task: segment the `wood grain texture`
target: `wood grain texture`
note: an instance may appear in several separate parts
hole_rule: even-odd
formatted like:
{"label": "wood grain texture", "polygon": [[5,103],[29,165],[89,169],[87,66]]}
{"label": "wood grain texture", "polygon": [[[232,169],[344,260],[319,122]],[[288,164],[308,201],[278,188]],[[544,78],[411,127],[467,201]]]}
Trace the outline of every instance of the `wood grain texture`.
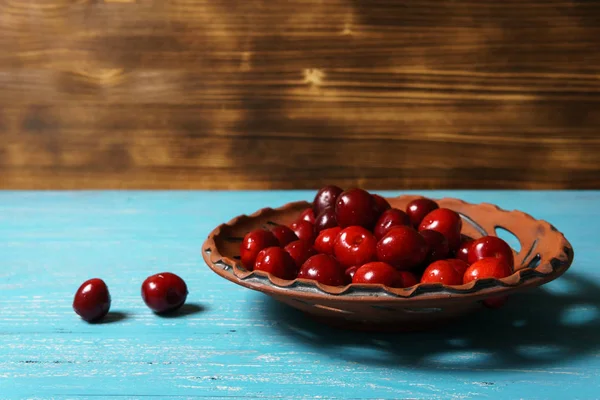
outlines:
{"label": "wood grain texture", "polygon": [[472,1],[298,0],[284,1],[184,0],[162,1],[136,0],[0,0],[0,188],[314,188],[327,183],[383,188],[600,188],[600,3],[593,1]]}
{"label": "wood grain texture", "polygon": [[[419,334],[368,334],[333,330],[319,325],[259,293],[245,289],[217,276],[203,262],[199,251],[204,238],[216,226],[241,213],[251,213],[267,205],[275,207],[291,201],[310,199],[313,193],[292,191],[252,192],[119,192],[0,192],[0,398],[4,399],[140,399],[144,398],[229,399],[492,399],[595,399],[600,391],[600,281],[598,237],[600,192],[486,192],[424,192],[433,198],[454,197],[475,203],[490,202],[507,209],[519,209],[551,222],[572,242],[576,255],[572,268],[562,277],[540,289],[513,296],[503,309],[485,310],[446,328]],[[184,277],[190,290],[186,312],[174,318],[155,317],[141,300],[140,285],[148,275],[167,270]],[[97,275],[106,281],[113,298],[108,324],[90,325],[80,320],[71,307],[73,295],[82,281]]]}

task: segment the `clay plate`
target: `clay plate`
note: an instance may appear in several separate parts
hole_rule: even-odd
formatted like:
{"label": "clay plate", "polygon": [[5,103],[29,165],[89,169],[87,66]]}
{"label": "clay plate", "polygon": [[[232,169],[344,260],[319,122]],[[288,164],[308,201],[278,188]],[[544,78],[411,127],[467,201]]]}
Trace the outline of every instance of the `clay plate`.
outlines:
{"label": "clay plate", "polygon": [[[284,280],[259,271],[246,271],[239,260],[239,246],[245,234],[254,229],[275,224],[291,225],[310,204],[304,201],[293,202],[276,209],[264,208],[249,216],[241,215],[213,230],[203,245],[203,258],[214,272],[239,285],[262,292],[278,300],[328,324],[346,328],[377,331],[390,330],[396,331],[425,329],[467,314],[483,307],[482,300],[491,297],[509,295],[519,291],[542,285],[559,277],[570,267],[574,256],[572,247],[563,234],[546,221],[538,220],[520,211],[507,211],[491,204],[470,204],[458,199],[446,198],[436,200],[441,207],[449,208],[459,213],[463,219],[463,234],[476,238],[486,235],[497,235],[496,229],[504,229],[514,234],[520,243],[521,251],[515,252],[515,269],[513,274],[503,279],[485,279],[458,286],[447,286],[440,284],[418,284],[409,288],[391,288],[380,285],[349,285],[342,287],[332,287],[304,279]],[[420,196],[405,195],[387,199],[394,208],[405,209],[407,203]]]}

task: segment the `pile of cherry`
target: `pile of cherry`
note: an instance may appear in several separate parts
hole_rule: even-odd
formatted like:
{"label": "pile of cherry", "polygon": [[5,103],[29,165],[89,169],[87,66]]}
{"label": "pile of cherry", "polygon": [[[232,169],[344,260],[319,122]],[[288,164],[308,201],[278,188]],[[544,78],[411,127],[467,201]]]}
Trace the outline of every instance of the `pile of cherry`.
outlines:
{"label": "pile of cherry", "polygon": [[245,235],[240,248],[242,266],[248,270],[263,271],[281,279],[293,280],[297,278],[310,279],[325,285],[340,286],[351,284],[380,284],[393,288],[405,288],[420,283],[430,284],[459,285],[486,278],[503,278],[511,274],[514,264],[513,251],[506,242],[496,236],[486,236],[475,240],[461,234],[462,220],[456,211],[441,207],[431,199],[419,198],[410,202],[404,210],[394,208],[381,196],[356,188],[345,191],[336,186],[330,185],[319,189],[311,207],[305,210],[297,221],[288,226],[276,224],[270,228],[253,230]]}

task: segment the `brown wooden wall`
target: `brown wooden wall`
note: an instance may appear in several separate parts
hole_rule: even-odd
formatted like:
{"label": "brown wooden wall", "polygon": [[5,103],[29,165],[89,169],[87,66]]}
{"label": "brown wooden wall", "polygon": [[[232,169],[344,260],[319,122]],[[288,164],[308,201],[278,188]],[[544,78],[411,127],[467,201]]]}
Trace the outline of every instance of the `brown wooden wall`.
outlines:
{"label": "brown wooden wall", "polygon": [[0,188],[313,188],[326,183],[382,189],[421,188],[600,188],[600,1],[412,0],[118,0],[0,0]]}

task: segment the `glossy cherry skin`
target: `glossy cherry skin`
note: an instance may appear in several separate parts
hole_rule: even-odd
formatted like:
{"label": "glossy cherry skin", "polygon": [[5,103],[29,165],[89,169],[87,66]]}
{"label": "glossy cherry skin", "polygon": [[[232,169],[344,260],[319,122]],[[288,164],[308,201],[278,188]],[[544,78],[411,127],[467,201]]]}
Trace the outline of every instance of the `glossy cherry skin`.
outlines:
{"label": "glossy cherry skin", "polygon": [[300,240],[296,240],[286,245],[284,249],[294,260],[296,265],[298,269],[303,265],[306,260],[317,253],[317,252],[309,242]]}
{"label": "glossy cherry skin", "polygon": [[188,293],[187,286],[183,279],[172,273],[164,272],[150,276],[142,283],[141,290],[142,299],[151,310],[157,313],[164,313],[173,311],[179,308],[185,303]]}
{"label": "glossy cherry skin", "polygon": [[415,268],[424,261],[427,255],[428,248],[424,238],[413,228],[408,226],[399,226],[392,229],[377,243],[376,250],[377,260],[385,262],[401,270],[409,270]]}
{"label": "glossy cherry skin", "polygon": [[377,239],[381,239],[392,227],[397,226],[410,226],[411,224],[410,220],[407,214],[400,210],[391,208],[385,211],[381,214],[377,221],[373,230],[374,235]]}
{"label": "glossy cherry skin", "polygon": [[412,272],[408,271],[398,271],[398,275],[399,277],[397,282],[395,287],[404,288],[410,287],[415,285],[419,282],[418,281],[416,277]]}
{"label": "glossy cherry skin", "polygon": [[463,276],[466,270],[469,266],[469,264],[459,259],[446,259],[445,261],[449,263],[456,270]]}
{"label": "glossy cherry skin", "polygon": [[356,270],[352,279],[352,284],[382,284],[389,287],[396,287],[399,278],[397,269],[384,262],[371,262],[363,265]]}
{"label": "glossy cherry skin", "polygon": [[307,208],[306,210],[301,213],[299,218],[297,219],[300,220],[304,220],[313,224],[315,224],[315,216],[314,212],[312,208]]}
{"label": "glossy cherry skin", "polygon": [[431,263],[435,261],[445,259],[448,257],[450,252],[448,242],[445,236],[441,233],[436,231],[430,230],[424,230],[418,233],[425,239],[428,247],[428,251],[426,259],[426,263]]}
{"label": "glossy cherry skin", "polygon": [[406,209],[406,213],[409,217],[413,227],[418,228],[422,221],[424,217],[432,211],[439,208],[438,204],[434,201],[430,199],[426,198],[418,198],[408,203]]}
{"label": "glossy cherry skin", "polygon": [[474,241],[473,239],[465,235],[461,235],[461,242],[458,248],[455,253],[455,257],[467,263],[469,263],[469,254],[471,246]]}
{"label": "glossy cherry skin", "polygon": [[323,187],[317,192],[313,201],[313,211],[315,216],[317,216],[326,209],[335,207],[336,201],[343,190],[337,186],[333,185],[329,185]]}
{"label": "glossy cherry skin", "polygon": [[326,229],[321,231],[318,235],[316,239],[314,244],[314,248],[320,253],[331,255],[335,254],[333,249],[335,240],[340,232],[341,232],[341,228],[336,226],[336,227]]}
{"label": "glossy cherry skin", "polygon": [[372,198],[373,197],[375,201],[378,214],[380,214],[389,209],[392,208],[388,201],[384,198],[381,196],[377,194],[372,194]]}
{"label": "glossy cherry skin", "polygon": [[378,217],[377,205],[372,195],[363,189],[354,188],[340,194],[337,200],[335,210],[336,220],[339,226],[343,228],[350,226],[361,226],[370,230],[373,227]]}
{"label": "glossy cherry skin", "polygon": [[451,251],[455,251],[460,246],[460,238],[462,226],[462,220],[459,215],[459,214],[452,210],[445,208],[439,208],[432,211],[424,217],[419,227],[419,231],[428,229],[437,231],[443,234],[447,239]]}
{"label": "glossy cherry skin", "polygon": [[362,265],[374,260],[377,240],[369,230],[359,226],[350,226],[340,231],[335,240],[333,248],[335,257],[342,266],[347,267],[355,265]]}
{"label": "glossy cherry skin", "polygon": [[494,257],[502,259],[510,266],[514,266],[514,258],[512,250],[508,244],[501,238],[493,236],[484,236],[474,241],[471,245],[468,254],[468,259],[471,264],[483,258]]}
{"label": "glossy cherry skin", "polygon": [[343,286],[345,283],[345,270],[333,257],[325,254],[318,254],[309,258],[302,266],[298,275],[298,278],[311,279],[326,285],[337,286]]}
{"label": "glossy cherry skin", "polygon": [[503,259],[494,257],[487,257],[479,260],[468,267],[463,276],[463,283],[468,283],[472,281],[480,279],[493,278],[500,279],[508,276],[512,274],[511,268]]}
{"label": "glossy cherry skin", "polygon": [[272,247],[261,250],[257,256],[255,264],[254,271],[264,271],[278,278],[291,280],[296,278],[298,268],[295,261],[289,253],[280,247]]}
{"label": "glossy cherry skin", "polygon": [[283,247],[290,243],[299,239],[292,229],[284,225],[277,225],[270,230],[277,239],[280,246]]}
{"label": "glossy cherry skin", "polygon": [[300,220],[293,223],[290,227],[296,235],[298,239],[306,241],[313,245],[315,238],[315,232],[314,225],[309,222],[304,220]]}
{"label": "glossy cherry skin", "polygon": [[268,247],[279,246],[279,242],[272,232],[264,229],[256,229],[246,234],[240,246],[240,253],[242,265],[249,270],[253,270],[256,257],[261,250]]}
{"label": "glossy cherry skin", "polygon": [[[439,260],[430,264],[425,270],[421,278],[421,283],[440,283],[446,285],[461,285],[463,282],[463,275],[465,270],[461,267],[456,268],[454,263],[444,260]],[[466,263],[464,266],[467,267]],[[459,259],[458,261],[462,263]]]}
{"label": "glossy cherry skin", "polygon": [[73,304],[73,309],[81,318],[87,322],[95,322],[101,320],[109,311],[111,303],[111,297],[107,286],[104,281],[98,278],[94,278],[86,281],[78,288],[74,297]]}
{"label": "glossy cherry skin", "polygon": [[356,271],[359,267],[357,266],[353,266],[351,267],[350,267],[345,270],[345,274],[346,284],[351,284],[352,282],[352,280]]}
{"label": "glossy cherry skin", "polygon": [[314,227],[316,234],[326,229],[336,227],[338,226],[336,219],[335,212],[334,208],[328,208],[322,212],[318,215],[315,221],[315,227]]}

